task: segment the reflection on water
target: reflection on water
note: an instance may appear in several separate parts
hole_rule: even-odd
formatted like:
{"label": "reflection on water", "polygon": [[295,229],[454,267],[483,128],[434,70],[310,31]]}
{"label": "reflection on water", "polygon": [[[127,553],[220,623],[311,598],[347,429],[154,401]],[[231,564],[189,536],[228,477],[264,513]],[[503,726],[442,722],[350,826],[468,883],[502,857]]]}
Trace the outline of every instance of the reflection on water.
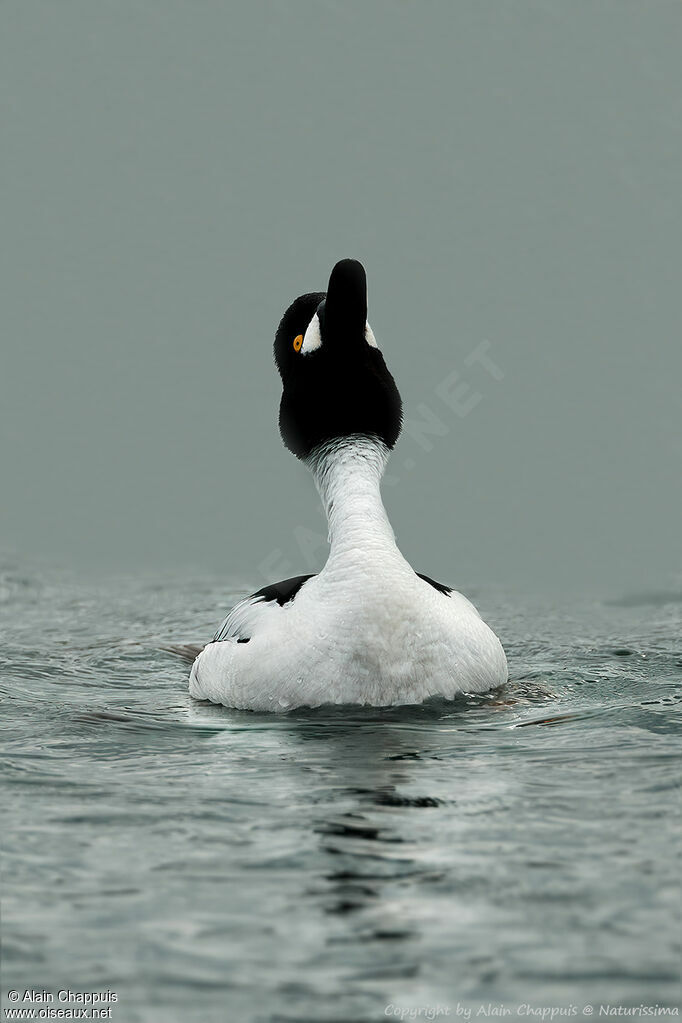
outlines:
{"label": "reflection on water", "polygon": [[508,648],[512,681],[496,693],[394,710],[334,708],[269,717],[192,702],[186,692],[187,666],[165,648],[207,637],[233,595],[207,581],[186,580],[161,586],[122,580],[104,589],[20,572],[14,566],[0,576],[5,807],[3,931],[4,988],[114,989],[120,997],[111,1017],[123,1023],[200,1020],[364,1020],[384,1018],[384,1006],[599,1003],[674,1004],[678,994],[679,867],[675,864],[682,664],[679,647],[679,604],[583,603],[558,607],[479,593],[478,600]]}

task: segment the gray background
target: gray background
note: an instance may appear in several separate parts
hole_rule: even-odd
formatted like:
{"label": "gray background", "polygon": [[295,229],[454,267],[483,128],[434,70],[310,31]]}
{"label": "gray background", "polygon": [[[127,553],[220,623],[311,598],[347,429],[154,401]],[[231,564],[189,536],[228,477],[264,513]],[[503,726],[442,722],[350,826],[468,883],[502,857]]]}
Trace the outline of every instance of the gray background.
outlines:
{"label": "gray background", "polygon": [[[271,354],[272,335],[284,307],[302,291],[324,288],[330,267],[341,256],[359,257],[369,269],[371,323],[403,394],[409,419],[436,418],[440,432],[427,452],[411,428],[397,447],[385,498],[403,550],[419,570],[452,582],[620,588],[668,585],[679,568],[680,456],[680,306],[681,8],[677,2],[334,2],[23,2],[2,4],[2,369],[0,388],[2,490],[0,547],[89,569],[186,570],[275,577],[322,563],[317,536],[323,528],[308,473],[282,447],[275,427],[279,388]],[[436,389],[454,373],[477,403],[465,416],[448,406]],[[494,376],[470,356],[484,340],[498,370]]]}

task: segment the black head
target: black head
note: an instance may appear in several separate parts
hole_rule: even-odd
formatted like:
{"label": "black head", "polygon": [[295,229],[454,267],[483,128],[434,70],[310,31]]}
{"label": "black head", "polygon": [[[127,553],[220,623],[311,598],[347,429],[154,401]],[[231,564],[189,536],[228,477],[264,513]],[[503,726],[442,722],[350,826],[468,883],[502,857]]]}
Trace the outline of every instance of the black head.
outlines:
{"label": "black head", "polygon": [[300,296],[285,312],[275,338],[275,359],[284,385],[280,408],[280,431],[285,444],[297,457],[306,458],[314,448],[325,441],[354,434],[376,435],[391,449],[401,432],[402,406],[400,395],[367,323],[367,288],[364,267],[355,260],[342,260],[332,269],[327,292]]}

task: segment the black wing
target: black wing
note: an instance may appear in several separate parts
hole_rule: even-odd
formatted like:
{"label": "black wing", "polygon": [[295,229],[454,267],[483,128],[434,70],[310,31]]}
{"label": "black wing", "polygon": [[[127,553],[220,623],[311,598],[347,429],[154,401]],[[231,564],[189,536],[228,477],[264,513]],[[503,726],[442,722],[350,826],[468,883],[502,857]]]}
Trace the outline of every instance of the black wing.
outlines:
{"label": "black wing", "polygon": [[417,573],[418,576],[437,590],[447,596],[448,596],[453,592],[453,588],[436,581],[426,575],[421,573]]}
{"label": "black wing", "polygon": [[251,637],[251,631],[261,617],[264,608],[276,604],[283,606],[293,600],[304,583],[314,576],[312,574],[298,576],[265,586],[240,602],[230,611],[214,637],[213,642],[219,642],[232,639],[241,642],[248,642]]}

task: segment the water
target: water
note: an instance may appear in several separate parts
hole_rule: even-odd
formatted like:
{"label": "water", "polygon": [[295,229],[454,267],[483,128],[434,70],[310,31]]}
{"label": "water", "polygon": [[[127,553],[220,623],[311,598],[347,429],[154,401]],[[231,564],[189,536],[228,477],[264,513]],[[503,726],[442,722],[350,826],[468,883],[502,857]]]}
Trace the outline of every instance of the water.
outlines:
{"label": "water", "polygon": [[273,718],[193,702],[186,692],[187,665],[162,647],[208,637],[235,594],[211,580],[112,580],[105,586],[24,570],[15,563],[1,573],[4,804],[3,1000],[9,988],[117,992],[111,1018],[121,1023],[195,1021],[355,1021],[387,1019],[402,1008],[473,1008],[490,1003],[545,1005],[676,1005],[679,997],[679,744],[682,679],[679,594],[632,595],[615,602],[525,600],[485,591],[472,594],[506,643],[512,681],[497,694],[416,708],[299,712]]}

